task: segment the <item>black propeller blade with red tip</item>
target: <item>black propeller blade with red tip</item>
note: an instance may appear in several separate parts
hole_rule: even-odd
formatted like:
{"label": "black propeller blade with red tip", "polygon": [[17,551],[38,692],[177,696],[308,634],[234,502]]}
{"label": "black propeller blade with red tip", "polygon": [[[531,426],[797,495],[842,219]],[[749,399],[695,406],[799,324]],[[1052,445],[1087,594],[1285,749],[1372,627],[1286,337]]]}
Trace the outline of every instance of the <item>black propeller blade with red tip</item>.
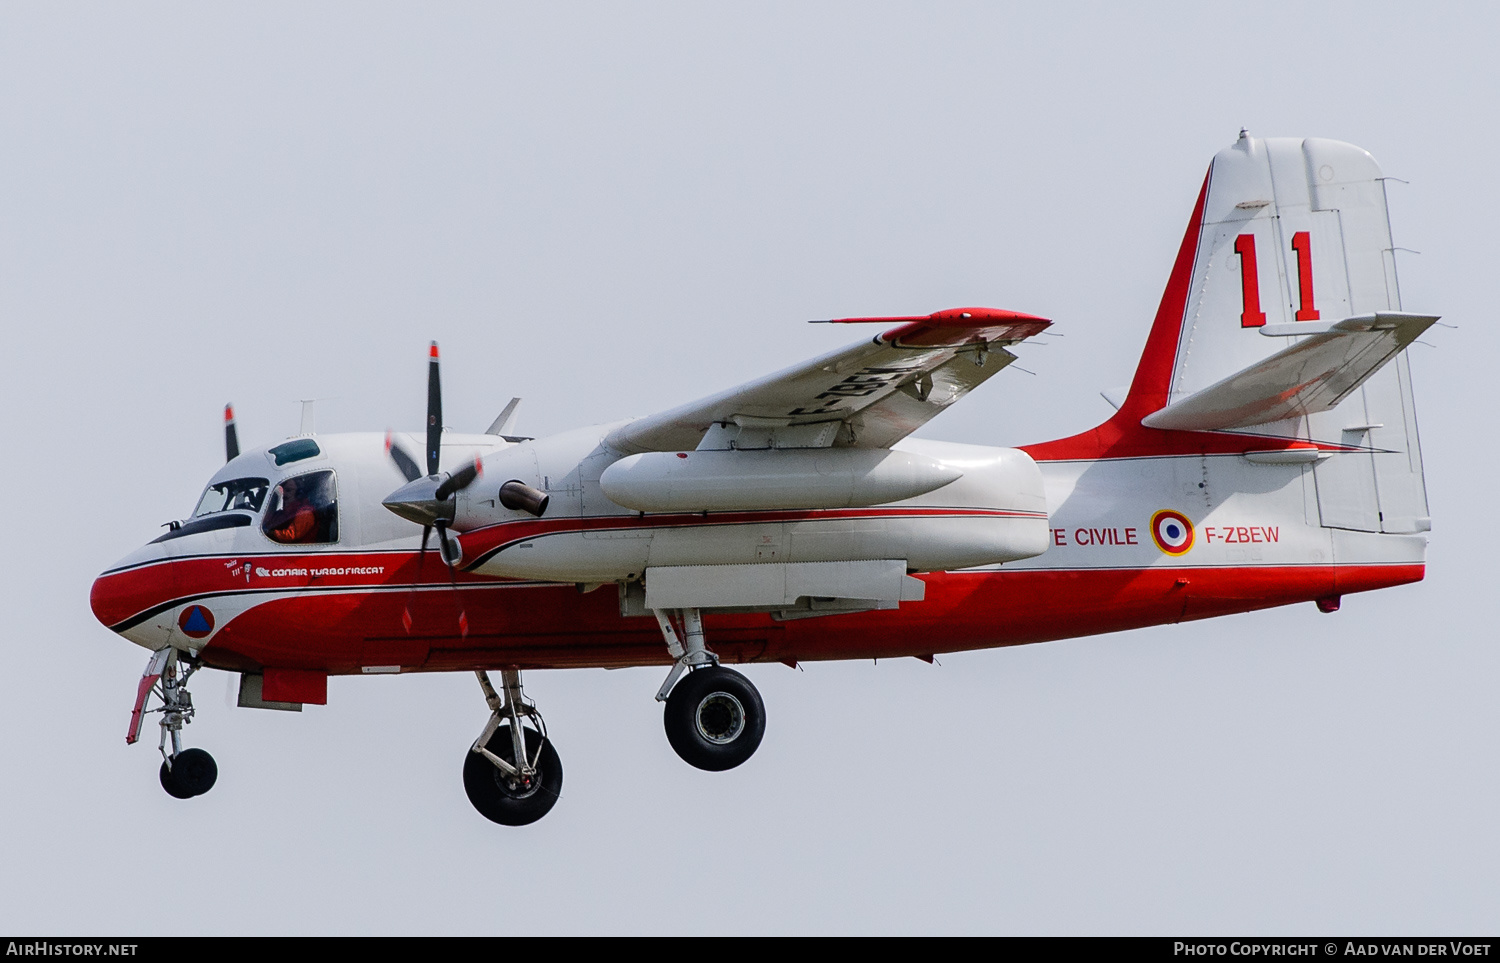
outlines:
{"label": "black propeller blade with red tip", "polygon": [[450,473],[439,473],[442,430],[442,407],[439,347],[434,340],[429,351],[426,439],[426,476],[422,474],[417,462],[388,432],[386,439],[386,450],[408,483],[383,500],[384,505],[393,512],[424,527],[422,550],[425,554],[427,535],[434,526],[439,533],[440,553],[450,566],[457,562],[458,552],[447,536],[447,529],[454,517],[455,507],[452,496],[471,485],[483,472],[478,460]]}
{"label": "black propeller blade with red tip", "polygon": [[232,403],[225,404],[224,415],[224,421],[226,456],[226,461],[231,461],[238,456],[240,452],[235,419]]}
{"label": "black propeller blade with red tip", "polygon": [[440,376],[440,359],[437,341],[431,341],[429,356],[427,412],[426,447],[427,475],[432,476],[438,474],[442,427],[442,406]]}

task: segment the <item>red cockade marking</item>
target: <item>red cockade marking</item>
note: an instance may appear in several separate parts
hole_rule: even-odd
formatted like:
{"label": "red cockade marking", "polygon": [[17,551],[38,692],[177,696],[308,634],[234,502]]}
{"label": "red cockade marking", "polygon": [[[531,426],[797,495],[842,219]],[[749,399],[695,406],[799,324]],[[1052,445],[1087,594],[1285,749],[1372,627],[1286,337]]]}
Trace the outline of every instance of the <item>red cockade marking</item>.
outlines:
{"label": "red cockade marking", "polygon": [[1235,252],[1240,255],[1241,261],[1243,312],[1241,316],[1242,327],[1248,328],[1264,326],[1266,322],[1266,314],[1261,310],[1258,283],[1258,271],[1255,248],[1255,238],[1253,234],[1242,234],[1237,237],[1234,246]]}
{"label": "red cockade marking", "polygon": [[1293,234],[1292,245],[1297,257],[1299,284],[1299,308],[1295,314],[1295,321],[1310,321],[1319,320],[1320,314],[1315,306],[1310,244],[1310,231],[1300,231]]}

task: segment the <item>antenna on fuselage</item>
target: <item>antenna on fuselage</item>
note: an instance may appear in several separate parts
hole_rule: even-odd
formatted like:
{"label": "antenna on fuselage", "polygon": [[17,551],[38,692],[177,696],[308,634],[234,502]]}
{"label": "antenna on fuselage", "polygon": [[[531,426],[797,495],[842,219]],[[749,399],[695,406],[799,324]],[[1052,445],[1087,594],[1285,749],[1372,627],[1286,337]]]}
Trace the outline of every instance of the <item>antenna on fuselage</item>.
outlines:
{"label": "antenna on fuselage", "polygon": [[315,434],[314,403],[315,399],[302,399],[301,403],[302,407],[299,436],[310,436]]}
{"label": "antenna on fuselage", "polygon": [[517,409],[522,399],[514,396],[495,419],[485,433],[491,435],[503,437],[513,434]]}

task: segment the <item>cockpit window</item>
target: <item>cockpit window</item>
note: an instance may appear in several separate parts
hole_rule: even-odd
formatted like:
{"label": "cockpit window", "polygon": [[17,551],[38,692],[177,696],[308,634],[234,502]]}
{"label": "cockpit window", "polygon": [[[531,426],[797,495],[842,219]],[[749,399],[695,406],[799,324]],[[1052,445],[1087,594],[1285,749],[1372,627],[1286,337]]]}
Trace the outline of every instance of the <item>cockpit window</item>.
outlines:
{"label": "cockpit window", "polygon": [[319,471],[289,478],[277,485],[271,494],[266,515],[262,523],[263,532],[272,540],[285,544],[307,544],[336,542],[338,538],[338,517],[334,471]]}
{"label": "cockpit window", "polygon": [[211,486],[206,490],[193,514],[195,518],[227,511],[242,510],[252,512],[259,512],[270,485],[266,478],[244,478],[222,482]]}
{"label": "cockpit window", "polygon": [[299,438],[280,444],[269,449],[268,453],[273,456],[275,463],[278,467],[296,461],[316,456],[321,453],[318,444],[311,438]]}

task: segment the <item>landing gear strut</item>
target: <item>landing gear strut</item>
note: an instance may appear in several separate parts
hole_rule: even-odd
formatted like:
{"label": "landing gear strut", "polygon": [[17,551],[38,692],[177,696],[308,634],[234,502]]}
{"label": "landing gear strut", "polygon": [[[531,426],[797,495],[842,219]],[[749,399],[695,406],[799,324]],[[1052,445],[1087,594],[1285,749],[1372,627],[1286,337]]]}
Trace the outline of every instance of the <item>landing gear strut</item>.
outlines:
{"label": "landing gear strut", "polygon": [[502,669],[503,698],[497,693],[485,671],[475,672],[492,713],[490,719],[468,753],[463,768],[464,789],[478,813],[499,824],[514,826],[527,825],[540,819],[555,805],[560,793],[563,775],[561,763],[537,708],[523,696],[519,669]]}
{"label": "landing gear strut", "polygon": [[[182,749],[181,732],[184,725],[190,723],[195,710],[185,684],[198,667],[197,660],[184,661],[174,649],[165,648],[154,653],[142,678],[127,740],[131,744],[138,738],[145,701],[153,693],[163,700],[163,707],[154,711],[161,712],[159,750],[163,758],[159,773],[160,783],[166,792],[176,798],[185,799],[206,793],[214,786],[217,778],[217,766],[212,756],[204,750],[196,748]],[[166,749],[169,736],[172,750]],[[186,661],[187,668],[179,668]]]}
{"label": "landing gear strut", "polygon": [[656,617],[670,653],[676,660],[656,699],[665,702],[664,725],[669,743],[677,754],[692,766],[709,771],[722,771],[741,765],[756,751],[765,733],[765,704],[754,686],[744,675],[719,665],[718,657],[706,649],[700,611],[686,608],[673,613],[657,610]]}

